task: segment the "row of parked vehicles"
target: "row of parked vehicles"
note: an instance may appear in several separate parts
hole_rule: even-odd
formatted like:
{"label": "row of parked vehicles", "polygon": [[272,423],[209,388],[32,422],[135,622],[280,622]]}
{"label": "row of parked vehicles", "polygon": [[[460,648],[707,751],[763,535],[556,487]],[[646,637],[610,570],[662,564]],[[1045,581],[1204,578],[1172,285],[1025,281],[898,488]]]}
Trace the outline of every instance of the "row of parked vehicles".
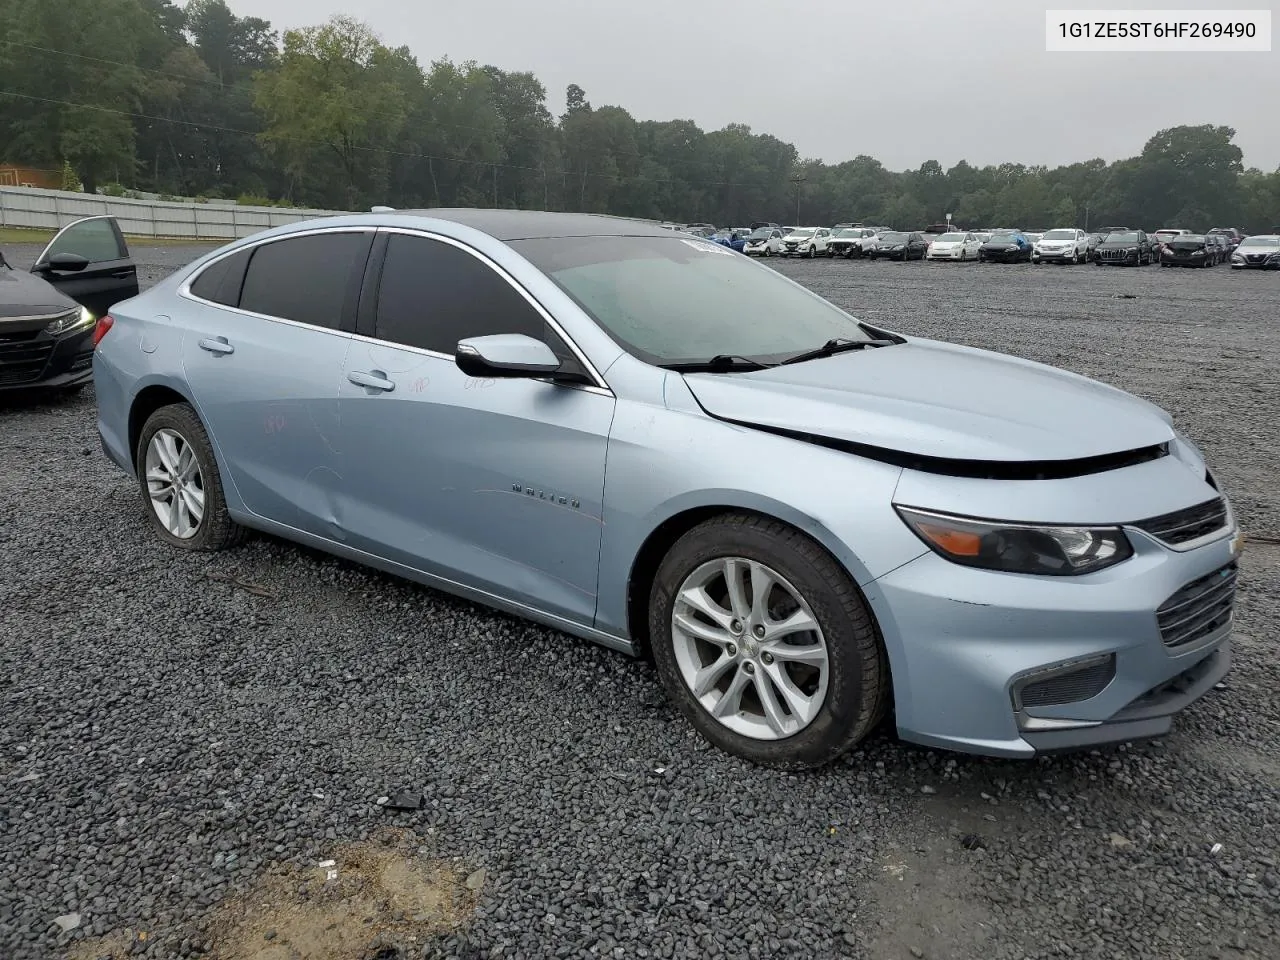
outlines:
{"label": "row of parked vehicles", "polygon": [[1238,228],[1220,227],[1199,234],[1185,228],[1164,228],[1151,233],[1119,225],[1092,232],[1072,227],[1030,232],[1015,228],[960,229],[948,224],[934,225],[921,231],[901,231],[883,226],[843,223],[830,227],[790,227],[762,221],[751,226],[716,230],[711,224],[686,225],[683,230],[751,256],[854,258],[909,260],[1052,263],[1143,266],[1147,265],[1208,267],[1228,263],[1233,269],[1280,269],[1280,226],[1271,234],[1246,237]]}

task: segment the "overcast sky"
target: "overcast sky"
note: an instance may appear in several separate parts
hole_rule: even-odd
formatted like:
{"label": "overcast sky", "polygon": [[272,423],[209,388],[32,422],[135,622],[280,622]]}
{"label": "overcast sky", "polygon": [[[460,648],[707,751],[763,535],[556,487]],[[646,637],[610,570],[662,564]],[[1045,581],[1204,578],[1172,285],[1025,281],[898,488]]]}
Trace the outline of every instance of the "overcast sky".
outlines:
{"label": "overcast sky", "polygon": [[[1119,3],[1027,0],[559,0],[227,0],[237,14],[263,16],[281,30],[322,21],[337,12],[367,21],[390,46],[407,45],[424,67],[442,57],[534,72],[548,88],[548,105],[557,116],[563,110],[565,86],[577,82],[594,106],[620,105],[639,120],[691,119],[706,131],[737,121],[795,144],[801,155],[835,163],[865,152],[892,169],[914,168],[931,158],[948,167],[962,158],[979,165],[1009,161],[1053,166],[1102,156],[1107,161],[1138,154],[1150,134],[1172,125],[1208,123],[1235,127],[1246,165],[1274,171],[1280,164],[1280,53],[1046,53],[1044,10],[1119,7]],[[1124,8],[1249,8],[1278,10],[1280,0],[1127,1]]]}

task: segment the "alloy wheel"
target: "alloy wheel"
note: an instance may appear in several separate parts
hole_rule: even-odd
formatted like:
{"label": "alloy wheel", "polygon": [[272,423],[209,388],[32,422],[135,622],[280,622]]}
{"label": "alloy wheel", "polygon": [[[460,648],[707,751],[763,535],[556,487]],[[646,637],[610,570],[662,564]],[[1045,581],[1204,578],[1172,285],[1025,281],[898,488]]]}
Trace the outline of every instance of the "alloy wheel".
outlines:
{"label": "alloy wheel", "polygon": [[164,529],[174,537],[185,540],[195,536],[204,517],[206,499],[203,478],[194,448],[175,430],[166,427],[156,432],[147,447],[144,466],[147,492],[156,515]]}
{"label": "alloy wheel", "polygon": [[826,698],[830,675],[829,656],[824,634],[806,599],[779,573],[760,561],[728,556],[702,564],[683,581],[675,597],[672,620],[675,659],[683,681],[707,713],[732,732],[757,740],[779,740],[800,732],[816,718]]}

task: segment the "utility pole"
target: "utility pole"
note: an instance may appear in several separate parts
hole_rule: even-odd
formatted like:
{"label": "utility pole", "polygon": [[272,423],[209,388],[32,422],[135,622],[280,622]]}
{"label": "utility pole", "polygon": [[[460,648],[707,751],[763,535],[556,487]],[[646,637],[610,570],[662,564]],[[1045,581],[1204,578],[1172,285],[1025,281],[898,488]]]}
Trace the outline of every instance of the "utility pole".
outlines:
{"label": "utility pole", "polygon": [[801,226],[800,216],[801,185],[807,178],[801,174],[796,174],[790,178],[791,182],[795,184],[796,188],[796,220],[795,225],[797,228]]}

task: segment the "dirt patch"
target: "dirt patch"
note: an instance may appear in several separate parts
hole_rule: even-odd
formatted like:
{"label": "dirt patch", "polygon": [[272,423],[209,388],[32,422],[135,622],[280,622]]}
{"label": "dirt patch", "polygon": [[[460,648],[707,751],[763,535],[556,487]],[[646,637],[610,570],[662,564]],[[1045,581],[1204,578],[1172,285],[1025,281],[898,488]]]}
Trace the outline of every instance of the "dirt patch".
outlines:
{"label": "dirt patch", "polygon": [[[891,846],[881,862],[882,878],[872,887],[873,913],[878,922],[868,937],[868,955],[879,960],[912,960],[917,957],[932,960],[966,960],[989,955],[994,926],[987,905],[974,893],[975,883],[963,859],[965,852],[959,837],[931,834],[908,846]],[[961,834],[972,843],[979,843],[978,834]]]}
{"label": "dirt patch", "polygon": [[[272,869],[246,894],[221,904],[207,922],[203,936],[211,960],[398,960],[420,954],[425,943],[460,926],[468,918],[481,891],[482,874],[468,876],[454,864],[419,856],[419,840],[405,831],[396,831],[367,842],[336,847],[332,859],[313,866]],[[126,957],[137,935],[127,931],[79,944],[68,960],[115,960]]]}

